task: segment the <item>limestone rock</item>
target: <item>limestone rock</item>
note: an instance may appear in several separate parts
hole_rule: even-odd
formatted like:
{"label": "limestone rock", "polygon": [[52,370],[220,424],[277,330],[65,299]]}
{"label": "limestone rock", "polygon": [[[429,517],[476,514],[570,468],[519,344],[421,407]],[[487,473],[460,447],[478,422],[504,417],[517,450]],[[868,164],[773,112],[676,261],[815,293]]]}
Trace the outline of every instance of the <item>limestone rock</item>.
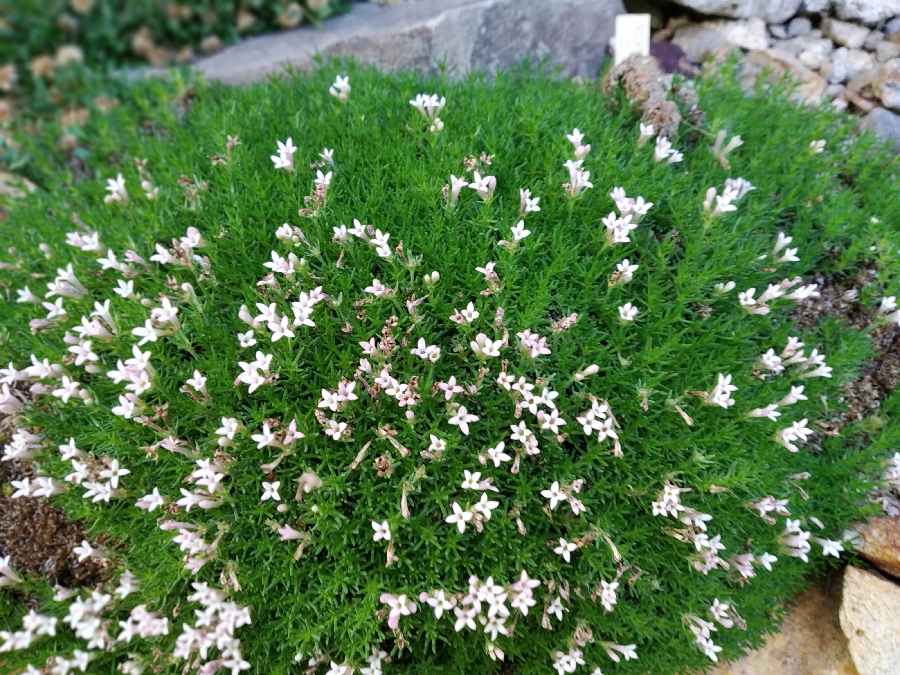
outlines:
{"label": "limestone rock", "polygon": [[900,115],[884,108],[876,107],[864,117],[860,124],[860,129],[871,131],[877,136],[893,144],[896,149],[900,152]]}
{"label": "limestone rock", "polygon": [[738,47],[749,50],[759,50],[768,48],[768,41],[765,22],[758,18],[743,20],[724,20],[710,21],[682,26],[675,31],[672,42],[681,47],[691,61],[699,62],[708,54],[724,48],[728,49]]}
{"label": "limestone rock", "polygon": [[834,0],[833,4],[836,14],[842,19],[860,21],[867,24],[875,24],[900,14],[900,0]]}
{"label": "limestone rock", "polygon": [[821,69],[834,51],[834,47],[831,41],[827,38],[802,37],[800,45],[801,49],[797,55],[801,63],[810,68],[815,69]]}
{"label": "limestone rock", "polygon": [[864,71],[856,76],[847,83],[847,88],[850,100],[859,107],[867,112],[874,109],[879,101],[886,108],[900,109],[900,68],[885,64],[880,67]]}
{"label": "limestone rock", "polygon": [[860,536],[856,548],[857,552],[863,557],[884,572],[900,578],[900,517],[880,517],[871,519],[856,528]]}
{"label": "limestone rock", "polygon": [[821,63],[834,51],[834,46],[830,39],[821,37],[817,37],[812,34],[809,34],[789,39],[776,41],[773,46],[792,55],[797,56],[806,51],[816,55]]}
{"label": "limestone rock", "polygon": [[832,0],[804,0],[803,5],[803,9],[808,13],[824,13],[828,11],[832,3]]}
{"label": "limestone rock", "polygon": [[788,36],[788,34],[786,26],[781,24],[771,24],[767,27],[771,36],[777,39],[786,39]]}
{"label": "limestone rock", "polygon": [[828,83],[823,77],[811,70],[790,54],[776,49],[751,51],[747,54],[744,62],[743,77],[743,85],[749,90],[760,74],[766,73],[778,80],[787,74],[798,81],[798,87],[794,95],[796,99],[804,103],[818,103],[822,98]]}
{"label": "limestone rock", "polygon": [[880,62],[885,62],[891,59],[900,57],[900,43],[891,42],[886,40],[885,41],[879,42],[875,49],[876,59]]}
{"label": "limestone rock", "polygon": [[863,44],[863,48],[870,51],[873,51],[877,48],[878,44],[885,40],[885,36],[883,32],[876,30],[870,31]]}
{"label": "limestone rock", "polygon": [[889,35],[895,33],[900,33],[900,15],[888,21],[884,28],[886,34]]}
{"label": "limestone rock", "polygon": [[703,14],[736,18],[742,18],[759,17],[770,23],[779,23],[784,22],[792,17],[797,13],[802,0],[675,0],[677,4],[687,7]]}
{"label": "limestone rock", "polygon": [[[891,72],[880,77],[877,81],[875,87],[875,93],[884,107],[900,112],[900,72],[893,70]],[[900,561],[900,535],[897,538],[897,547],[895,551]],[[898,572],[896,576],[900,576],[900,572]]]}
{"label": "limestone rock", "polygon": [[896,675],[900,657],[900,586],[875,573],[848,566],[844,573],[843,594],[839,615],[841,627],[848,641],[848,647],[855,666],[862,675]]}
{"label": "limestone rock", "polygon": [[414,2],[388,6],[371,3],[356,4],[351,11],[328,21],[321,27],[308,27],[249,39],[196,63],[195,67],[207,78],[231,84],[245,83],[261,79],[288,66],[305,69],[314,67],[316,55],[353,57],[386,70],[414,69],[425,72],[436,72],[440,63],[445,63],[449,74],[462,74],[472,70],[493,71],[516,64],[525,58],[546,59],[570,75],[590,76],[596,74],[613,31],[615,15],[624,11],[621,0],[420,0]]}
{"label": "limestone rock", "polygon": [[875,58],[868,52],[857,49],[849,49],[843,46],[833,53],[830,64],[822,71],[830,83],[842,83],[875,66]]}
{"label": "limestone rock", "polygon": [[838,618],[838,597],[837,588],[831,588],[829,583],[812,588],[800,595],[793,603],[785,618],[781,630],[768,638],[764,646],[731,663],[722,664],[712,671],[712,675],[858,675],[847,648],[847,641],[840,629]]}
{"label": "limestone rock", "polygon": [[795,37],[807,34],[812,30],[812,24],[809,18],[802,16],[798,16],[791,20],[787,25],[787,35],[790,37]]}
{"label": "limestone rock", "polygon": [[822,22],[822,29],[825,35],[831,38],[835,43],[854,49],[862,47],[869,34],[869,30],[864,26],[858,24],[831,18]]}

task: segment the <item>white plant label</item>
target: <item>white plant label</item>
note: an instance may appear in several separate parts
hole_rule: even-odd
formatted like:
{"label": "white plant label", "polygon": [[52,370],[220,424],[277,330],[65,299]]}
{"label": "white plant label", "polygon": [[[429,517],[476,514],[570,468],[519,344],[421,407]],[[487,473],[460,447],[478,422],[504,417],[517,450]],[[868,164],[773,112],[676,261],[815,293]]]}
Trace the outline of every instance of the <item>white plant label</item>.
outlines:
{"label": "white plant label", "polygon": [[651,19],[650,14],[621,14],[616,16],[615,25],[614,48],[614,61],[616,66],[633,54],[649,56]]}

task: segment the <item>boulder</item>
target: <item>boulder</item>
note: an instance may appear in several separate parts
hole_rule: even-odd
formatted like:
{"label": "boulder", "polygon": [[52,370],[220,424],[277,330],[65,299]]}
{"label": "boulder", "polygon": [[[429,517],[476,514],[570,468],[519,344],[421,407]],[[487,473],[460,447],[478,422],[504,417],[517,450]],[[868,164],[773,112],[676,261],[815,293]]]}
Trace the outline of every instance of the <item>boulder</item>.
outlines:
{"label": "boulder", "polygon": [[896,675],[900,657],[900,586],[875,573],[848,566],[844,573],[842,601],[839,613],[840,624],[848,643],[848,647],[855,666],[861,675]]}
{"label": "boulder", "polygon": [[900,14],[900,0],[833,0],[834,11],[840,19],[854,20],[869,24],[875,24]]}
{"label": "boulder", "polygon": [[758,18],[743,20],[719,20],[688,24],[677,28],[671,41],[682,49],[690,60],[700,62],[706,55],[722,49],[741,48],[749,50],[759,50],[768,48],[768,39],[765,22]]}
{"label": "boulder", "polygon": [[878,517],[869,520],[856,528],[859,538],[856,544],[856,549],[859,554],[882,571],[895,577],[900,577],[900,517]]}
{"label": "boulder", "polygon": [[786,21],[796,14],[803,0],[674,0],[678,4],[703,14],[735,18],[743,18],[758,17],[770,23],[781,23]]}
{"label": "boulder", "polygon": [[320,27],[310,26],[249,39],[196,62],[195,68],[208,79],[235,85],[255,81],[290,66],[301,69],[314,68],[317,56],[348,56],[388,71],[410,69],[436,74],[443,62],[448,73],[458,75],[474,70],[494,71],[511,66],[526,58],[547,60],[569,75],[594,76],[598,70],[613,31],[615,16],[625,10],[620,0],[419,0],[414,2],[388,6],[371,3],[354,4],[351,11],[330,20]]}
{"label": "boulder", "polygon": [[864,26],[858,24],[831,18],[824,20],[822,26],[823,33],[832,39],[836,43],[854,49],[862,47],[866,40],[869,34],[869,29]]}

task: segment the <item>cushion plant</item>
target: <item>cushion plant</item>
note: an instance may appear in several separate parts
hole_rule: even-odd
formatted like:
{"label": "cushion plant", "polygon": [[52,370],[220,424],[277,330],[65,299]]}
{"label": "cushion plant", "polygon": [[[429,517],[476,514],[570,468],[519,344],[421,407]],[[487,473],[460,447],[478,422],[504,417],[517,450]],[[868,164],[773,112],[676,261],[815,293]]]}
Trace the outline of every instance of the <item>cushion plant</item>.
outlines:
{"label": "cushion plant", "polygon": [[821,294],[813,274],[850,275],[865,264],[879,270],[858,298],[882,323],[899,320],[888,296],[897,288],[895,175],[871,167],[889,158],[832,112],[797,109],[777,90],[746,98],[728,75],[699,84],[706,124],[665,139],[617,97],[531,69],[458,81],[404,74],[389,76],[343,64],[238,90],[199,86],[183,118],[153,84],[133,92],[133,101],[92,122],[92,178],[76,183],[61,170],[46,170],[42,191],[14,210],[3,227],[2,410],[15,422],[2,459],[31,463],[31,475],[12,484],[16,498],[50,497],[89,531],[72,555],[104,563],[98,587],[63,589],[2,559],[0,582],[30,602],[3,601],[0,663],[9,670],[176,672],[182,670],[278,673],[677,672],[737,654],[774,626],[778,606],[845,549],[844,527],[861,511],[876,457],[825,425],[841,404],[841,390],[871,351],[867,335],[830,319],[799,327],[792,313]]}

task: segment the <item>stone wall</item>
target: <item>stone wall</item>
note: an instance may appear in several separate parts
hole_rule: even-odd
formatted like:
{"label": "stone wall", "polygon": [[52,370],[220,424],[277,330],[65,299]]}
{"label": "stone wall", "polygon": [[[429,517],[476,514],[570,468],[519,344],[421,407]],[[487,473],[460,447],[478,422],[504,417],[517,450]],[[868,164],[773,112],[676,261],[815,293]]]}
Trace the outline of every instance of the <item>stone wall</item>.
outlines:
{"label": "stone wall", "polygon": [[674,0],[686,10],[655,35],[657,41],[669,41],[684,52],[687,70],[703,62],[716,61],[729,51],[739,49],[745,52],[744,61],[748,84],[765,70],[778,76],[786,74],[799,81],[798,98],[809,103],[829,101],[838,108],[866,116],[862,125],[891,140],[900,147],[900,0]]}

